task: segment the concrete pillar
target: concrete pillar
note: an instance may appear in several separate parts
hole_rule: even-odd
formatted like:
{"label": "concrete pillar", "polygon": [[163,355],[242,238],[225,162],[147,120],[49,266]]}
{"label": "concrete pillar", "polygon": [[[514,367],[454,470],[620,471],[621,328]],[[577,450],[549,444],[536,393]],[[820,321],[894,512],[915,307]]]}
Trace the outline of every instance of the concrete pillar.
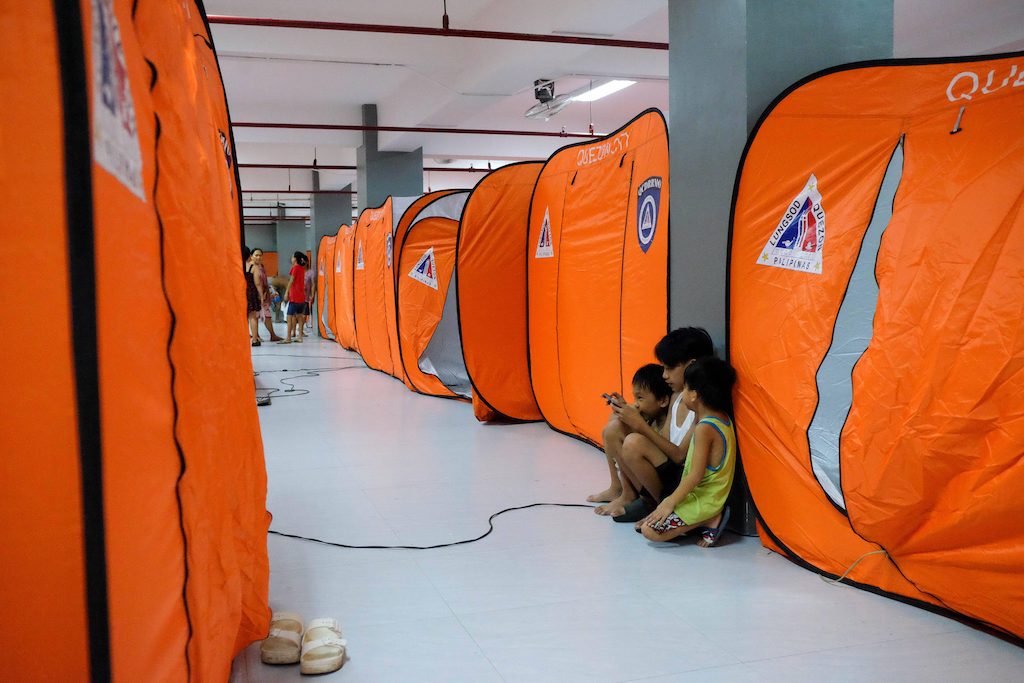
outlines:
{"label": "concrete pillar", "polygon": [[[732,196],[738,165],[748,134],[766,107],[790,84],[816,71],[842,63],[893,57],[893,0],[669,0],[670,57],[671,279],[671,326],[705,326],[721,351],[726,347],[726,290],[728,230]],[[731,500],[735,530],[753,534],[753,516],[745,481],[740,471]]]}
{"label": "concrete pillar", "polygon": [[671,234],[671,320],[673,327],[692,325],[706,327],[720,348],[725,346],[725,288],[729,215],[736,171],[748,133],[775,96],[792,83],[813,72],[846,62],[893,57],[893,0],[710,0],[669,0],[670,51]]}
{"label": "concrete pillar", "polygon": [[[378,133],[374,131],[363,131],[363,145],[357,149],[357,166],[358,210],[378,206],[389,196],[417,196],[423,193],[423,160],[422,147],[410,152],[380,152],[378,146]],[[377,108],[375,104],[363,104],[362,109],[362,125],[377,126]]]}
{"label": "concrete pillar", "polygon": [[[339,227],[344,224],[352,225],[352,194],[312,194],[310,204],[310,224],[307,228],[307,239],[312,256],[311,267],[315,267],[318,262],[318,252],[320,240],[323,236],[337,234]],[[312,171],[314,191],[320,189],[319,171]],[[341,188],[343,192],[351,192],[351,185]]]}

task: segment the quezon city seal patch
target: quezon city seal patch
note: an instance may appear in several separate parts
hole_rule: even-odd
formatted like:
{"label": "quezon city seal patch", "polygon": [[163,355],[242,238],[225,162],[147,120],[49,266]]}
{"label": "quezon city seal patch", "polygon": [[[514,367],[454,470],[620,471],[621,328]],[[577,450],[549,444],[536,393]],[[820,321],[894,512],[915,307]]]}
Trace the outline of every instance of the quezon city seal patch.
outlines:
{"label": "quezon city seal patch", "polygon": [[662,185],[662,178],[654,176],[643,181],[639,186],[637,192],[637,239],[642,250],[645,254],[653,242],[656,230],[660,205],[660,193]]}
{"label": "quezon city seal patch", "polygon": [[758,263],[762,265],[821,275],[822,271],[822,258],[825,235],[826,216],[822,204],[822,196],[818,190],[816,177],[811,174],[804,188],[789,204],[758,259]]}

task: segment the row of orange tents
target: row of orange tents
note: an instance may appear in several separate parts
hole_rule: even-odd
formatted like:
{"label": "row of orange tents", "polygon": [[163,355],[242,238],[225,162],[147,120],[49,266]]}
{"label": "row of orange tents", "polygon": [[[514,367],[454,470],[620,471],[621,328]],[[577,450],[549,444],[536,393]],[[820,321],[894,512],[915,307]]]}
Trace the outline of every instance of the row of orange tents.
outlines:
{"label": "row of orange tents", "polygon": [[342,226],[336,235],[322,238],[318,259],[318,326],[345,347],[359,352],[368,366],[401,379],[413,392],[472,401],[478,419],[545,420],[555,429],[598,444],[607,409],[600,394],[615,391],[630,395],[630,378],[637,367],[651,361],[653,345],[667,330],[668,204],[668,152],[666,123],[660,112],[649,109],[609,136],[561,149],[546,161],[511,164],[486,175],[474,189],[435,191],[411,200],[388,199],[379,207],[363,210],[355,226]]}
{"label": "row of orange tents", "polygon": [[[800,565],[866,589],[1024,637],[1024,535],[1018,522],[1024,513],[1024,339],[1019,329],[1024,293],[1024,55],[946,60],[895,60],[843,66],[806,78],[778,97],[750,136],[737,179],[731,223],[728,283],[729,351],[739,377],[735,399],[739,445],[764,543]],[[431,219],[432,231],[372,234],[371,221],[361,217],[335,270],[333,332],[372,366],[401,378],[421,393],[464,397],[467,378],[479,418],[543,419],[554,428],[597,444],[606,412],[599,394],[623,388],[667,326],[667,143],[660,114],[648,112],[601,140],[558,150],[547,162],[503,168],[485,177],[464,203],[461,218]],[[454,198],[434,194],[417,199],[419,208]],[[438,329],[456,329],[439,345],[431,336]],[[453,356],[460,374],[436,360]],[[354,305],[354,331],[342,325]]]}

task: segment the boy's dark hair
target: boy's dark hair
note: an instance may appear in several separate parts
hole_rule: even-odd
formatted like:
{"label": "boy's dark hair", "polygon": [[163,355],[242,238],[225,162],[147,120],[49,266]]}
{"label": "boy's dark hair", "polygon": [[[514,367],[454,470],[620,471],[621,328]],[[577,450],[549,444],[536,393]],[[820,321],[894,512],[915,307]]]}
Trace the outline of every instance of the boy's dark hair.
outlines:
{"label": "boy's dark hair", "polygon": [[658,364],[648,364],[639,368],[634,375],[632,379],[632,383],[635,387],[643,389],[650,392],[657,399],[670,398],[672,394],[672,390],[663,378],[663,367]]}
{"label": "boy's dark hair", "polygon": [[714,355],[714,346],[710,335],[704,328],[690,327],[676,329],[670,332],[657,343],[654,350],[655,356],[665,367],[671,368],[698,358]]}
{"label": "boy's dark hair", "polygon": [[736,380],[736,372],[728,362],[712,356],[697,359],[684,370],[684,381],[687,388],[696,392],[700,400],[710,409],[732,415],[732,390]]}

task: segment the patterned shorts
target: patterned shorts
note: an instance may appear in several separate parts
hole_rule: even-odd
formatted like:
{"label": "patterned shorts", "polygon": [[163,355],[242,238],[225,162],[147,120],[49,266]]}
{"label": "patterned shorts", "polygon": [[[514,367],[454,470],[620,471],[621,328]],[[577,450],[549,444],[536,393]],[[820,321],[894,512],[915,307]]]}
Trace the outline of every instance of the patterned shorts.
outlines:
{"label": "patterned shorts", "polygon": [[649,526],[656,531],[663,533],[686,525],[686,523],[677,515],[673,511],[662,523],[650,523]]}

